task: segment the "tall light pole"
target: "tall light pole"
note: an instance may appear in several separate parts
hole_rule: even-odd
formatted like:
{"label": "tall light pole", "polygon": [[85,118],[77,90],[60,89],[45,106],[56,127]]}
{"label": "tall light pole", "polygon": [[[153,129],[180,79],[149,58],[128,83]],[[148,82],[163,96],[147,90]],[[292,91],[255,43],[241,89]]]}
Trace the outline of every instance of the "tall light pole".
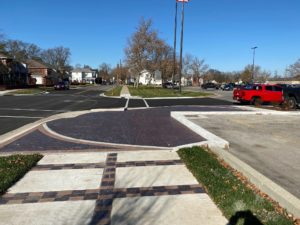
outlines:
{"label": "tall light pole", "polygon": [[172,83],[174,83],[174,81],[176,73],[176,55],[177,39],[177,18],[178,4],[177,0],[176,0],[175,9],[175,21],[174,36],[174,45],[173,60],[173,68]]}
{"label": "tall light pole", "polygon": [[181,36],[180,53],[180,60],[179,77],[179,90],[181,94],[181,88],[182,90],[181,86],[182,70],[182,63],[183,59],[182,61],[183,47],[183,43],[184,27],[184,9],[185,3],[187,3],[190,1],[188,0],[177,0],[178,2],[182,2],[182,13],[181,30]]}
{"label": "tall light pole", "polygon": [[251,48],[253,51],[253,57],[252,72],[252,83],[254,83],[254,77],[255,73],[254,75],[255,71],[255,52],[258,47],[256,46]]}

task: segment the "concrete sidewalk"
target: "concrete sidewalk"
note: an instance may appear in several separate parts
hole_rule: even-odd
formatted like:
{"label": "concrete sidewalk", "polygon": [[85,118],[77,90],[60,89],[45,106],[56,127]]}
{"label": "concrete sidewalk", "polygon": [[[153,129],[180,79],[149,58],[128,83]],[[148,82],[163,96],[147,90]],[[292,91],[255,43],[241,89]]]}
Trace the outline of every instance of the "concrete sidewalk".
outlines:
{"label": "concrete sidewalk", "polygon": [[17,91],[20,89],[14,89],[10,90],[6,90],[0,91],[0,96],[3,96],[11,92]]}
{"label": "concrete sidewalk", "polygon": [[120,93],[120,97],[124,97],[127,98],[131,97],[131,95],[127,86],[125,84],[122,88],[121,92]]}
{"label": "concrete sidewalk", "polygon": [[179,224],[186,224],[225,225],[227,221],[219,210],[193,176],[182,163],[176,152],[164,151],[138,151],[136,152],[102,153],[72,153],[48,154],[22,179],[0,198],[0,224],[90,224]]}

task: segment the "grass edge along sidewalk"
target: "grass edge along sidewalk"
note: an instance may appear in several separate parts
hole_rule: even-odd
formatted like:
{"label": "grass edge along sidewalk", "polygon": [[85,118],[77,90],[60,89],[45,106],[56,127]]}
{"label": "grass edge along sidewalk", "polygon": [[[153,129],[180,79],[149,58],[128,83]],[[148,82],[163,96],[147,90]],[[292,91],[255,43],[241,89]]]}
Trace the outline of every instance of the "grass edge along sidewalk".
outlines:
{"label": "grass edge along sidewalk", "polygon": [[294,223],[291,217],[289,219],[286,211],[278,206],[278,204],[272,201],[264,194],[255,189],[253,185],[248,182],[246,178],[222,161],[218,160],[216,155],[209,151],[200,147],[193,147],[191,148],[185,148],[178,151],[179,155],[186,165],[196,178],[204,187],[213,200],[221,210],[226,218],[228,219],[230,225],[241,225],[245,224],[258,225],[293,225]]}
{"label": "grass edge along sidewalk", "polygon": [[204,97],[211,96],[212,94],[200,92],[192,92],[182,91],[180,94],[178,89],[169,89],[160,87],[146,86],[140,86],[137,88],[131,87],[133,86],[128,86],[129,91],[132,96],[139,96],[143,98],[163,97]]}
{"label": "grass edge along sidewalk", "polygon": [[123,86],[121,85],[119,85],[114,87],[108,91],[105,92],[105,95],[108,96],[120,96],[121,91]]}
{"label": "grass edge along sidewalk", "polygon": [[8,189],[24,176],[29,170],[37,164],[37,163],[43,156],[38,154],[34,154],[32,155],[23,155],[1,156],[0,159],[0,196],[5,193]]}

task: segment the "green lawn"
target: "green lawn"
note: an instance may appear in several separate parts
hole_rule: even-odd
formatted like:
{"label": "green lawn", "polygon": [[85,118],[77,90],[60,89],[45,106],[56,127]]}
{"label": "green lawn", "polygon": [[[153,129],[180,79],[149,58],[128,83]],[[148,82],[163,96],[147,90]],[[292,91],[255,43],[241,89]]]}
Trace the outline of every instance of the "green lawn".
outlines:
{"label": "green lawn", "polygon": [[233,174],[232,170],[224,167],[217,159],[215,155],[208,151],[199,147],[180,149],[179,155],[196,178],[205,188],[208,193],[221,210],[232,225],[243,225],[247,224],[256,225],[292,225],[293,222],[277,212],[271,203],[257,194],[236,176]]}
{"label": "green lawn", "polygon": [[38,154],[33,154],[35,155],[16,155],[5,157],[0,157],[0,195],[4,193],[9,188],[26,174],[42,157],[42,156]]}
{"label": "green lawn", "polygon": [[120,92],[121,92],[123,86],[116,86],[114,87],[110,90],[106,92],[105,93],[106,96],[120,96]]}
{"label": "green lawn", "polygon": [[200,92],[190,92],[182,91],[182,93],[178,92],[180,91],[176,89],[169,89],[160,87],[156,87],[140,86],[137,88],[135,88],[131,86],[128,87],[131,95],[134,96],[139,96],[144,98],[161,97],[195,97],[210,96],[211,94]]}

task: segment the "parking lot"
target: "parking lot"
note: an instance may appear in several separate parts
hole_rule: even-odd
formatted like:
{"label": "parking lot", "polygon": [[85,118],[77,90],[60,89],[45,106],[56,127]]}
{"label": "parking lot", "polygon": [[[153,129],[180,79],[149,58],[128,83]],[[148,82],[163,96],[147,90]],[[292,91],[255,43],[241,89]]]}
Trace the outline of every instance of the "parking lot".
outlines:
{"label": "parking lot", "polygon": [[[128,108],[151,107],[160,107],[181,105],[188,106],[195,106],[199,105],[203,106],[208,105],[231,105],[232,103],[223,98],[218,99],[218,95],[212,98],[171,99],[155,99],[151,100],[135,99],[130,99],[127,105],[127,99],[123,98],[113,98],[101,97],[100,95],[113,86],[105,86],[93,86],[79,87],[75,89],[60,91],[50,91],[50,92],[37,95],[25,96],[0,96],[0,135],[1,135],[27,124],[52,115],[65,112],[86,110],[95,109],[118,108],[124,108],[128,105]],[[145,104],[146,101],[148,105]]]}
{"label": "parking lot", "polygon": [[229,151],[242,160],[296,196],[300,199],[300,147],[300,120],[299,115],[241,115],[206,115],[195,119],[191,119],[193,122],[206,129],[212,133],[230,142],[230,147]]}

